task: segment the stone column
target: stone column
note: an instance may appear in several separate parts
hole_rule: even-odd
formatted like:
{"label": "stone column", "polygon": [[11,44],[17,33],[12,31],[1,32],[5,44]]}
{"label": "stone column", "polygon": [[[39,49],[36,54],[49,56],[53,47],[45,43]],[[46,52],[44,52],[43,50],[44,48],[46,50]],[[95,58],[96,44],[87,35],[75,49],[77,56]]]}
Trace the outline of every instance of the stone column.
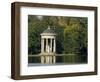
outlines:
{"label": "stone column", "polygon": [[52,52],[52,37],[50,40],[50,46],[51,44],[50,48],[51,47],[50,51]]}
{"label": "stone column", "polygon": [[54,43],[53,50],[54,54],[53,59],[53,63],[57,62],[56,61],[55,53],[56,51],[56,42],[54,37]]}
{"label": "stone column", "polygon": [[48,39],[46,39],[46,52],[48,52]]}
{"label": "stone column", "polygon": [[54,37],[54,42],[53,51],[55,54],[56,50],[56,42]]}
{"label": "stone column", "polygon": [[[44,49],[44,38],[41,38],[41,55],[43,55]],[[41,56],[41,63],[44,64],[44,56]]]}

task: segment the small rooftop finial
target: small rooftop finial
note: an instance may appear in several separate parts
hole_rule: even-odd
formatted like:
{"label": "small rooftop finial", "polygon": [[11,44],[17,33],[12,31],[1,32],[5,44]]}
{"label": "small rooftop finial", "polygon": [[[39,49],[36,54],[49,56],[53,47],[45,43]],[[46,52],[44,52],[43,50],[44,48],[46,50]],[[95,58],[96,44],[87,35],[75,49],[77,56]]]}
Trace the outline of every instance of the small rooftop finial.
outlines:
{"label": "small rooftop finial", "polygon": [[48,24],[48,29],[50,29],[50,26]]}

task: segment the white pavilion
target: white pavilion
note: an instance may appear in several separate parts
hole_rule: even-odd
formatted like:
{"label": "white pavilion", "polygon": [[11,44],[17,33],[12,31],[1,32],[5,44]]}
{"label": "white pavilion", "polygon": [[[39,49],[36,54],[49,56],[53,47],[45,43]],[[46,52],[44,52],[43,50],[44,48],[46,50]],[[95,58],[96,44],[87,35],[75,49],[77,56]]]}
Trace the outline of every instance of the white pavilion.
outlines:
{"label": "white pavilion", "polygon": [[56,56],[55,58],[56,52],[56,32],[55,34],[54,30],[51,29],[49,25],[48,28],[44,31],[42,31],[44,32],[40,34],[41,36],[41,55],[40,53],[41,59],[41,63],[44,64],[51,64],[56,62]]}

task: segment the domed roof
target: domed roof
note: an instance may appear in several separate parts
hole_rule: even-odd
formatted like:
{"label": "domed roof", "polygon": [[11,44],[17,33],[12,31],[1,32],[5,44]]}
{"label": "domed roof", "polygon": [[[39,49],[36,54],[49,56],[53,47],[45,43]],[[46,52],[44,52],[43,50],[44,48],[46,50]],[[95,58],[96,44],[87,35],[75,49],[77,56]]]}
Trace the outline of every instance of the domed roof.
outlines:
{"label": "domed roof", "polygon": [[56,35],[55,31],[50,28],[50,26],[47,26],[49,27],[40,34],[43,35]]}

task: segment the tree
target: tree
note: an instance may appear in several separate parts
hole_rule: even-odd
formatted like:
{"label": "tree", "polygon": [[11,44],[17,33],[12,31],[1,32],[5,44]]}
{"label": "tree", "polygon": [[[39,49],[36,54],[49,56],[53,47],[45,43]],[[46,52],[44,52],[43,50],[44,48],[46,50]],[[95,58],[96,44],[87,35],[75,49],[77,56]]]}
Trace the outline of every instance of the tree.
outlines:
{"label": "tree", "polygon": [[35,54],[40,53],[41,47],[40,48],[41,44],[40,35],[46,28],[47,30],[48,25],[50,25],[51,29],[54,29],[57,34],[57,39],[55,40],[57,40],[56,44],[57,42],[56,50],[57,48],[57,53],[60,54],[64,54],[62,53],[67,54],[71,53],[78,54],[87,54],[87,18],[83,17],[72,17],[56,16],[41,16],[29,15],[28,22],[28,50],[29,54]]}

